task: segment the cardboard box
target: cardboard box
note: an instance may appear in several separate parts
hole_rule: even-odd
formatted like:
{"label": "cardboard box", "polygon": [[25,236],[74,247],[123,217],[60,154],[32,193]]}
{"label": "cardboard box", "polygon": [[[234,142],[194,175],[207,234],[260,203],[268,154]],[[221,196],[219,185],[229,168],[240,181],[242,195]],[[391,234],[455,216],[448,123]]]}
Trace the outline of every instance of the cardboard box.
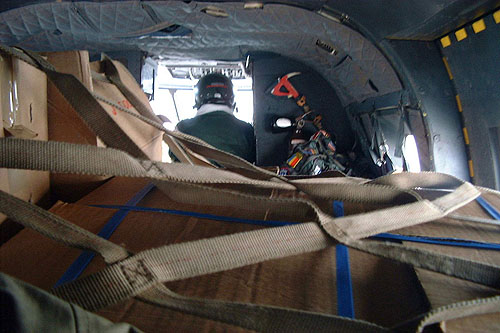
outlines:
{"label": "cardboard box", "polygon": [[[101,105],[111,117],[120,127],[137,145],[151,160],[161,161],[162,157],[162,132],[106,102],[99,100]],[[108,101],[127,109],[137,114],[140,114],[115,85],[110,82],[106,77],[106,61],[100,61],[91,63],[94,92]],[[129,89],[142,105],[153,113],[147,97],[141,89],[139,85],[125,67],[119,61],[112,61],[117,68],[120,79]]]}
{"label": "cardboard box", "polygon": [[[9,193],[8,174],[8,169],[0,168],[0,190]],[[3,77],[5,63],[4,59],[0,56],[0,78]],[[0,128],[0,138],[1,138],[5,137],[4,132],[3,126],[1,127]],[[6,216],[0,213],[0,225],[6,218]],[[3,112],[0,112],[0,123],[3,124]],[[3,95],[0,99],[0,103],[4,101]],[[5,92],[0,87],[0,93],[1,93]],[[2,109],[4,105],[0,105],[0,109]],[[1,81],[0,84],[2,84]]]}
{"label": "cardboard box", "polygon": [[[335,246],[324,250],[261,263],[231,270],[168,283],[168,288],[182,295],[188,296],[272,305],[335,314],[337,310],[335,259]],[[411,267],[352,250],[350,256],[356,318],[368,320],[387,326],[412,317],[425,311],[425,299],[415,285],[416,277]],[[149,212],[129,212],[109,240],[134,252],[166,245],[264,228],[254,225],[216,221],[192,217]],[[31,230],[24,230],[0,248],[0,270],[44,289],[50,289],[81,252],[50,240]],[[244,331],[228,325],[152,306],[133,299],[99,311],[100,315],[112,320],[129,322],[145,332],[168,331]],[[149,182],[145,179],[114,178],[74,204],[56,204],[51,211],[96,234],[117,210],[98,208],[89,206],[95,204],[110,204],[123,205]],[[175,202],[158,189],[153,189],[137,206],[191,211],[253,219],[265,219],[265,215],[251,210],[205,206]],[[83,274],[89,274],[104,268],[103,260],[97,256]]]}
{"label": "cardboard box", "polygon": [[[55,86],[49,80],[48,85],[48,112],[49,140],[94,145],[99,145],[99,141],[96,136],[80,117]],[[47,60],[60,72],[74,75],[85,87],[91,91],[93,90],[89,62],[89,55],[87,51],[69,51],[65,52],[56,52],[46,53]]]}
{"label": "cardboard box", "polygon": [[[103,147],[105,146],[101,141],[84,122],[55,86],[48,80],[48,120],[49,140],[81,144],[86,144]],[[102,184],[109,177],[83,175],[61,174],[52,173],[50,177],[51,194],[53,199],[60,200],[67,202],[74,202],[81,198]],[[93,90],[92,81],[89,63],[89,55],[87,51],[66,51],[64,52],[56,52],[44,53],[48,61],[60,72],[74,75],[85,87],[91,91]]]}
{"label": "cardboard box", "polygon": [[[12,59],[8,57],[0,57],[0,106],[2,117],[2,135],[19,138],[41,140],[47,141],[48,137],[47,112],[47,83],[46,75],[39,70],[17,59]],[[44,171],[37,171],[10,169],[0,171],[1,188],[21,199],[36,203],[49,192],[49,173]]]}
{"label": "cardboard box", "polygon": [[[105,62],[94,62],[89,64],[89,56],[87,51],[68,51],[64,52],[46,53],[49,62],[53,64],[58,71],[74,75],[78,79],[90,90],[119,106],[129,109],[133,112],[138,113],[128,100],[122,94],[115,85],[108,80],[105,75],[106,71]],[[48,90],[49,110],[49,140],[105,146],[88,127],[54,86],[49,82]],[[161,151],[162,133],[156,129],[121,111],[105,102],[99,101],[104,108],[123,130],[146,154],[150,159],[161,160]],[[146,108],[152,112],[148,99],[127,69],[120,62],[112,61],[118,69],[120,79],[141,103]]]}

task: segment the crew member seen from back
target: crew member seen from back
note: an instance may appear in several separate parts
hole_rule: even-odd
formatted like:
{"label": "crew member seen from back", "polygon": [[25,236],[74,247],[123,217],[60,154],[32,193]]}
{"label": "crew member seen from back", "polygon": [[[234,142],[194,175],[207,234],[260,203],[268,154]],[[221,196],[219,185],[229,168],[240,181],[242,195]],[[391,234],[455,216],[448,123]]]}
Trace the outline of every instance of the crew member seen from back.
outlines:
{"label": "crew member seen from back", "polygon": [[193,118],[180,121],[175,128],[179,131],[197,137],[217,148],[224,151],[240,157],[254,164],[256,157],[255,139],[253,126],[236,118],[233,114],[235,106],[234,98],[233,85],[230,79],[222,74],[212,73],[201,78],[198,82],[195,88],[195,106],[198,110],[196,116]]}

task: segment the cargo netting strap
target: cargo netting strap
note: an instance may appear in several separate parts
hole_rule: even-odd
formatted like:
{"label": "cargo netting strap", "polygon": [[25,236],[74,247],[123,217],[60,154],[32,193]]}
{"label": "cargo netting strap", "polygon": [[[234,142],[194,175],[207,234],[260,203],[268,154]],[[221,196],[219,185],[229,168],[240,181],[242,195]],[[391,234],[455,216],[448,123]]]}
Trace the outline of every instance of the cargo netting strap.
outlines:
{"label": "cargo netting strap", "polygon": [[[363,251],[394,259],[412,265],[498,288],[498,281],[493,277],[499,274],[497,267],[476,263],[469,263],[465,260],[409,247],[404,245],[388,243],[372,243],[357,240],[382,232],[389,231],[438,219],[476,198],[480,193],[471,185],[465,182],[455,190],[432,201],[424,200],[367,213],[347,216],[336,219],[321,210],[313,201],[302,198],[269,198],[265,195],[251,194],[252,189],[290,189],[290,184],[270,181],[259,181],[221,170],[177,164],[166,164],[137,160],[121,151],[84,145],[16,139],[0,139],[0,166],[13,168],[47,170],[58,172],[92,173],[98,170],[98,174],[140,177],[148,177],[169,196],[181,202],[211,204],[220,206],[245,207],[253,203],[254,209],[263,211],[269,209],[275,212],[300,216],[309,211],[315,214],[314,220],[335,240]],[[418,180],[422,175],[405,174],[394,176],[399,179],[406,178],[410,184]],[[241,191],[223,189],[209,185],[217,184],[237,184]],[[338,182],[345,186],[344,181],[333,178],[328,181],[322,180],[318,187],[332,186]],[[337,199],[344,198],[346,194],[340,191]],[[451,176],[435,176],[455,181]],[[362,183],[356,192],[364,192]],[[240,192],[245,190],[250,193]]]}
{"label": "cargo netting strap", "polygon": [[[202,156],[191,151],[191,150],[179,143],[177,139],[167,134],[166,131],[168,131],[160,120],[149,106],[149,101],[141,101],[139,97],[131,91],[127,85],[122,80],[120,72],[124,75],[129,75],[129,81],[135,82],[135,78],[132,77],[128,71],[119,61],[115,61],[104,55],[105,71],[106,77],[112,82],[139,113],[138,115],[129,110],[106,99],[93,93],[96,98],[130,115],[135,117],[161,131],[165,132],[163,136],[163,140],[182,162],[192,164],[208,166],[215,166]],[[151,121],[146,121],[146,118]]]}
{"label": "cargo netting strap", "polygon": [[[199,165],[210,166],[214,167],[215,166],[206,159],[200,155],[193,152],[189,149],[182,145],[179,141],[165,133],[164,133],[163,137],[163,141],[168,145],[170,149],[182,163],[185,163],[193,165]],[[143,116],[137,114],[132,111],[105,98],[93,92],[92,91],[92,96],[97,100],[105,103],[119,110],[144,122],[161,131],[166,130],[162,124]]]}
{"label": "cargo netting strap", "polygon": [[[114,61],[110,58],[104,55],[105,70],[105,74],[108,79],[114,84],[123,95],[141,115],[161,125],[162,123],[160,119],[156,116],[151,108],[149,108],[144,104],[149,102],[147,101],[141,101],[127,86],[122,80],[120,76],[120,68],[124,75],[129,74],[128,70],[118,61]],[[129,79],[134,82],[136,82],[135,78],[130,75]]]}
{"label": "cargo netting strap", "polygon": [[[223,259],[213,258],[211,245],[217,247],[230,238],[230,252],[226,244],[221,246],[224,255],[235,261],[237,265],[242,265],[240,258],[231,258],[235,249],[239,248],[245,251],[263,253],[266,258],[279,257],[285,250],[292,254],[319,249],[332,244],[313,222],[299,225],[303,230],[292,230],[288,236],[294,237],[291,245],[286,237],[289,230],[279,230],[287,227],[269,229],[168,246],[158,249],[149,250],[117,262],[113,265],[116,269],[103,275],[93,275],[77,281],[84,281],[80,286],[70,284],[57,289],[53,293],[66,300],[92,310],[136,295],[140,300],[175,310],[181,311],[259,331],[266,331],[274,327],[284,329],[297,326],[300,331],[331,329],[341,332],[350,332],[363,331],[367,332],[384,331],[379,326],[361,321],[351,320],[334,316],[295,310],[250,304],[246,304],[190,298],[177,295],[158,283],[156,274],[167,274],[174,275],[183,274],[194,275],[185,271],[187,266],[194,265],[195,275],[201,271],[199,265],[204,266],[207,259],[216,267],[220,267]],[[14,211],[21,212],[15,220],[27,226],[34,226],[26,220],[31,219],[30,212],[38,208],[30,204],[15,198],[9,198],[18,204],[1,206],[2,210],[10,216]],[[488,313],[492,311],[491,306],[485,308],[481,306],[468,312],[456,311],[430,312],[428,321],[420,323],[421,327],[430,324],[437,316],[441,320],[464,317],[469,314]],[[159,272],[152,270],[148,260],[159,265],[165,264],[162,249],[176,246],[169,259],[178,266]],[[41,225],[35,228],[44,229],[55,215],[47,212],[38,219]],[[46,234],[53,239],[60,240],[66,238],[66,230],[62,228]],[[115,285],[126,283],[132,294],[126,294],[127,290],[116,290]],[[0,191],[0,202],[13,203],[3,199],[11,196]],[[83,235],[85,231],[73,224],[72,228],[78,231],[77,235]],[[199,263],[190,263],[198,253],[201,257]],[[255,248],[252,236],[256,236],[260,249]],[[89,242],[87,237],[83,237],[81,243]],[[130,261],[138,256],[140,260],[134,263]],[[187,255],[190,260],[183,260],[182,254]],[[88,237],[98,239],[96,235],[90,234]],[[102,282],[101,288],[94,288]],[[102,249],[97,251],[105,252],[109,250]],[[65,224],[71,224],[59,218]],[[255,263],[255,258],[252,252],[252,259]],[[458,308],[455,304],[450,308]],[[302,248],[296,250],[297,245]],[[478,303],[490,302],[486,300]]]}
{"label": "cargo netting strap", "polygon": [[[122,258],[129,255],[126,250],[58,217],[35,206],[0,191],[0,210],[17,222],[34,229],[53,239],[78,248],[94,251],[109,259],[119,249],[119,255],[114,255],[116,270],[95,276],[81,286],[67,284],[54,290],[52,294],[90,310],[95,310],[134,296],[143,301],[174,310],[185,312],[258,331],[276,330],[285,332],[292,326],[303,332],[334,330],[341,332],[384,332],[388,330],[377,325],[362,321],[357,321],[332,315],[268,306],[199,299],[180,296],[172,292],[159,283],[158,275],[163,277],[170,276],[167,280],[178,279],[183,277],[200,275],[199,265],[205,266],[208,261],[214,271],[224,270],[228,267],[237,267],[270,259],[319,250],[332,243],[315,223],[311,223],[298,225],[294,228],[287,230],[279,228],[246,233],[242,233],[199,241],[172,245],[176,247],[166,257],[161,248],[140,253],[127,259]],[[240,256],[234,255],[239,249],[248,253],[248,260],[242,261]],[[92,246],[88,243],[103,243],[108,246]],[[217,251],[224,258],[215,256],[211,251]],[[51,227],[56,220],[56,228]],[[142,258],[135,260],[138,255]],[[273,250],[269,249],[271,243]]]}
{"label": "cargo netting strap", "polygon": [[[300,185],[293,181],[288,182],[256,180],[223,170],[182,164],[155,162],[135,159],[123,151],[86,145],[7,138],[1,138],[0,143],[0,167],[42,170],[55,172],[115,176],[144,177],[150,178],[157,186],[173,199],[183,202],[210,204],[219,206],[246,207],[252,202],[256,203],[254,209],[262,210],[273,209],[280,212],[302,215],[310,211],[315,215],[315,219],[331,237],[342,242],[359,239],[441,218],[478,197],[481,193],[468,183],[463,183],[451,192],[431,201],[420,198],[418,201],[366,213],[335,218],[321,210],[313,200],[305,198],[270,198],[266,195],[252,194],[259,190],[295,191]],[[306,191],[310,196],[333,200],[382,203],[379,196],[364,197],[368,194],[376,193],[377,187],[381,193],[404,194],[408,193],[385,185],[369,184],[347,184],[339,177],[319,181],[313,179],[301,180],[301,184],[310,183],[316,185]],[[423,175],[416,174],[404,174],[410,184],[417,182]],[[230,189],[222,188],[216,185],[237,185]],[[391,203],[394,196],[388,195],[386,203]],[[444,179],[453,177],[440,175]],[[402,176],[396,174],[395,178],[400,179]]]}
{"label": "cargo netting strap", "polygon": [[126,250],[119,246],[71,223],[39,207],[21,200],[0,190],[0,211],[13,220],[46,236],[60,242],[73,247],[94,252],[102,255],[102,256],[107,263],[112,263],[126,258],[130,255]]}
{"label": "cargo netting strap", "polygon": [[162,285],[158,285],[137,296],[137,299],[157,306],[227,323],[260,332],[280,332],[287,333],[291,331],[298,332],[390,332],[387,328],[361,320],[356,320],[344,317],[279,307],[255,304],[232,302],[186,297],[173,293]]}
{"label": "cargo netting strap", "polygon": [[493,297],[476,299],[452,304],[435,309],[429,312],[420,322],[416,330],[418,333],[422,332],[426,326],[448,320],[468,317],[469,316],[496,313],[500,312],[500,296],[495,296]]}

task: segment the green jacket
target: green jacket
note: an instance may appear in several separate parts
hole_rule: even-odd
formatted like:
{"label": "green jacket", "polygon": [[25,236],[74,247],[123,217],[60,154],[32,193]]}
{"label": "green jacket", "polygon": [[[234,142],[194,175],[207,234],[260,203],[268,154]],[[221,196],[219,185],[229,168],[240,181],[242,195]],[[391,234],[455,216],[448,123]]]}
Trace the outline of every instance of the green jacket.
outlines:
{"label": "green jacket", "polygon": [[243,158],[252,163],[256,161],[256,146],[253,126],[245,122],[240,120],[224,111],[215,111],[182,121],[177,124],[177,130],[184,133],[197,137],[217,148]]}

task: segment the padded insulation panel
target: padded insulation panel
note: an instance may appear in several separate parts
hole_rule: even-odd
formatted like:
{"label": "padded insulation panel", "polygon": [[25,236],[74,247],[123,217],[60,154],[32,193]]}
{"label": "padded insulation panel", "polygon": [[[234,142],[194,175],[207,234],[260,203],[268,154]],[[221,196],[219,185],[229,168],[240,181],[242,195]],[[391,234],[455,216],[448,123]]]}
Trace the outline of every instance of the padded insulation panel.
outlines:
{"label": "padded insulation panel", "polygon": [[[57,51],[77,49],[85,49],[98,52],[107,51],[140,50],[173,59],[228,60],[243,60],[248,52],[267,51],[281,54],[302,62],[318,71],[335,88],[343,105],[400,90],[401,86],[399,79],[387,60],[373,44],[357,32],[341,24],[328,19],[314,12],[291,6],[266,4],[262,10],[245,10],[242,3],[207,3],[172,1],[122,1],[101,3],[91,2],[56,2],[27,6],[0,13],[0,43],[18,46],[37,51]],[[191,35],[159,38],[150,34],[176,23],[192,31]],[[214,17],[201,11],[211,5],[224,10],[228,17]],[[333,55],[315,45],[318,39],[334,46],[339,53]]]}

